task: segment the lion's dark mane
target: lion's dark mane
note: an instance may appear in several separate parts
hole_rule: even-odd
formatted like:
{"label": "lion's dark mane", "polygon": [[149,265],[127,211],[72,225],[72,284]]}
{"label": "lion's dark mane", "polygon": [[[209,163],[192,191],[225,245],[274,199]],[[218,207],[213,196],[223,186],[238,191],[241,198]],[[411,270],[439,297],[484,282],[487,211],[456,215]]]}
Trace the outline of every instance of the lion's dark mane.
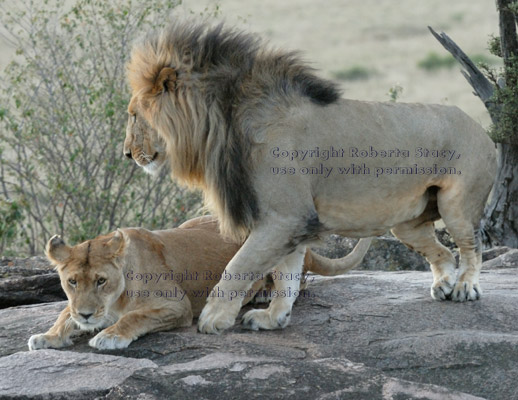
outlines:
{"label": "lion's dark mane", "polygon": [[[174,68],[177,74],[177,96],[182,96],[181,88],[190,84],[190,90],[204,93],[196,99],[203,102],[207,117],[204,127],[205,140],[210,142],[210,135],[217,134],[224,143],[218,150],[206,155],[205,180],[210,190],[216,191],[220,208],[220,220],[230,219],[233,230],[245,230],[248,234],[259,216],[259,208],[253,182],[251,151],[253,144],[251,128],[243,122],[252,113],[268,104],[289,104],[290,99],[306,99],[321,107],[335,103],[341,95],[335,83],[317,77],[312,69],[303,63],[295,53],[267,49],[259,39],[253,35],[225,28],[221,25],[212,28],[202,24],[179,24],[175,23],[159,34],[150,34],[142,44],[157,55],[169,54],[156,69],[156,76],[163,67]],[[220,116],[215,127],[215,118],[209,118],[216,113]]]}

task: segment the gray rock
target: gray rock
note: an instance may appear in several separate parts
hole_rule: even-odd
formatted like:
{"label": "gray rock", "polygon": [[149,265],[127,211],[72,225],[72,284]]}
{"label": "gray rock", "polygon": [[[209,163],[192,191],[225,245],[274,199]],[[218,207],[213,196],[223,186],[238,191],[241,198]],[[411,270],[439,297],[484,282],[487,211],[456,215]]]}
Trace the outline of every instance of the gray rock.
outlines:
{"label": "gray rock", "polygon": [[66,299],[66,295],[62,290],[58,274],[44,257],[34,257],[23,259],[2,257],[0,260],[0,309],[14,306],[58,301]]}
{"label": "gray rock", "polygon": [[157,367],[152,361],[98,354],[80,353],[52,350],[41,350],[32,352],[20,352],[0,359],[0,394],[4,397],[27,397],[44,396],[50,398],[55,398],[68,393],[75,393],[74,397],[87,399],[94,395],[103,395],[111,388],[119,384],[139,370]]}
{"label": "gray rock", "polygon": [[[429,265],[424,257],[409,249],[397,239],[391,236],[380,236],[373,240],[370,248],[361,264],[357,268],[361,270],[382,270],[389,271],[408,270],[429,271]],[[343,257],[349,253],[354,247],[357,242],[357,240],[331,234],[322,247],[313,248],[316,252],[329,258],[338,258]]]}
{"label": "gray rock", "polygon": [[[136,377],[131,377],[116,390],[112,390],[105,398],[110,399],[140,398],[145,394],[153,396],[145,398],[161,399],[161,393],[169,393],[170,398],[185,399],[193,398],[206,399],[260,399],[269,398],[334,399],[369,400],[381,398],[473,400],[482,398],[453,391],[434,385],[417,383],[389,377],[380,371],[338,357],[334,358],[283,361],[279,359],[265,360],[248,358],[236,363],[236,356],[218,354],[204,357],[203,361],[213,364],[212,359],[214,355],[220,360],[224,355],[230,362],[225,365],[219,365],[209,370],[198,368],[172,374],[161,371],[144,371]],[[157,384],[162,392],[156,392]]]}
{"label": "gray rock", "polygon": [[[49,262],[46,257],[38,256],[30,257],[26,258],[8,257],[1,256],[0,259],[0,268],[5,267],[11,268],[11,271],[16,271],[17,267],[23,270],[28,270],[39,271],[52,270],[53,266]],[[14,272],[15,275],[18,272]],[[32,275],[32,273],[29,274]]]}
{"label": "gray rock", "polygon": [[451,250],[455,250],[457,247],[451,236],[448,231],[444,228],[436,229],[435,232],[438,240],[440,243],[447,247]]}
{"label": "gray rock", "polygon": [[[314,277],[307,291],[296,301],[290,325],[285,330],[253,332],[244,330],[238,325],[219,336],[197,334],[195,326],[145,336],[123,350],[99,351],[88,347],[89,334],[77,338],[75,344],[63,351],[27,352],[27,341],[30,335],[43,332],[50,327],[65,302],[0,309],[0,398],[80,399],[85,398],[127,399],[198,398],[203,399],[226,398],[234,399],[273,398],[355,399],[513,399],[518,397],[518,352],[517,264],[487,270],[487,262],[480,276],[484,294],[481,301],[458,304],[433,301],[428,293],[432,278],[430,272],[404,271],[393,272],[371,271],[352,271],[348,274],[332,278]],[[62,378],[70,368],[70,384],[62,387]],[[90,385],[94,377],[98,377],[97,387]],[[121,366],[129,365],[126,373]]]}
{"label": "gray rock", "polygon": [[13,307],[13,306],[58,301],[66,299],[66,296],[62,289],[59,277],[57,273],[51,272],[52,273],[42,274],[21,278],[9,278],[0,280],[0,308]]}
{"label": "gray rock", "polygon": [[54,323],[62,309],[64,309],[67,303],[65,300],[64,302],[45,303],[28,306],[22,306],[4,309],[0,310],[0,357],[18,352],[27,350],[27,343],[24,343],[24,339],[28,339],[33,334],[46,332]]}
{"label": "gray rock", "polygon": [[510,248],[505,246],[499,246],[484,250],[482,256],[483,262],[494,259],[495,258],[503,254],[508,252],[513,249]]}
{"label": "gray rock", "polygon": [[[484,269],[512,268],[516,268],[518,265],[518,249],[508,249],[510,250],[503,253],[492,259],[484,263]],[[509,248],[500,248],[503,249],[507,249]]]}

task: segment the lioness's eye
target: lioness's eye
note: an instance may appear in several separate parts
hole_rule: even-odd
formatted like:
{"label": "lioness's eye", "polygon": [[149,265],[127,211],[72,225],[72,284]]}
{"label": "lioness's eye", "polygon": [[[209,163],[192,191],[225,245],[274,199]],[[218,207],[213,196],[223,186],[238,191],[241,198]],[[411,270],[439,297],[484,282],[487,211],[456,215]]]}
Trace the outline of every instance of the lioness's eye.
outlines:
{"label": "lioness's eye", "polygon": [[99,286],[103,285],[106,281],[106,279],[104,278],[99,278],[97,281],[97,285]]}
{"label": "lioness's eye", "polygon": [[77,281],[73,279],[69,279],[68,282],[71,286],[75,287],[77,283]]}

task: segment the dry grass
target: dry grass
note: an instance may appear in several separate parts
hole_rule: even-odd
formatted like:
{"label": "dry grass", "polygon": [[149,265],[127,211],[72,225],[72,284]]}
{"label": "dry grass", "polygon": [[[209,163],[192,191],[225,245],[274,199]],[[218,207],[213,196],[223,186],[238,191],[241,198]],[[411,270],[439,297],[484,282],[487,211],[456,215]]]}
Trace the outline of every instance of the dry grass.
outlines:
{"label": "dry grass", "polygon": [[[259,33],[269,39],[274,45],[289,49],[297,49],[329,78],[333,78],[333,73],[359,65],[369,70],[376,71],[369,79],[341,81],[345,97],[366,100],[389,100],[388,90],[398,83],[404,90],[398,101],[449,104],[459,106],[484,126],[489,125],[489,117],[480,100],[472,94],[472,89],[461,75],[457,66],[430,74],[418,67],[418,62],[432,52],[444,55],[448,54],[427,30],[428,25],[447,33],[469,54],[489,54],[486,48],[489,35],[498,32],[498,19],[494,2],[483,0],[429,0],[425,1],[405,0],[328,0],[321,2],[310,0],[283,1],[273,0],[221,0],[219,4],[222,15],[228,23]],[[213,10],[215,2],[207,0],[184,0],[183,10],[187,15],[189,10],[202,11],[208,7]]]}
{"label": "dry grass", "polygon": [[[221,14],[228,23],[258,33],[268,38],[274,45],[289,49],[300,49],[304,56],[327,77],[332,78],[334,72],[344,70],[358,65],[377,72],[367,79],[342,81],[345,97],[369,100],[389,100],[388,90],[398,83],[404,90],[398,101],[439,103],[457,105],[485,126],[489,124],[489,118],[483,106],[459,72],[459,68],[445,69],[431,74],[418,67],[418,62],[431,52],[447,54],[427,30],[428,24],[447,33],[469,54],[487,54],[486,43],[491,33],[497,33],[498,21],[494,3],[486,0],[429,0],[425,1],[405,0],[327,0],[323,2],[304,0],[279,1],[275,0],[219,0]],[[189,15],[192,9],[195,13],[214,9],[216,2],[208,0],[185,0],[179,15]],[[14,50],[0,40],[0,67],[4,67],[12,56]]]}

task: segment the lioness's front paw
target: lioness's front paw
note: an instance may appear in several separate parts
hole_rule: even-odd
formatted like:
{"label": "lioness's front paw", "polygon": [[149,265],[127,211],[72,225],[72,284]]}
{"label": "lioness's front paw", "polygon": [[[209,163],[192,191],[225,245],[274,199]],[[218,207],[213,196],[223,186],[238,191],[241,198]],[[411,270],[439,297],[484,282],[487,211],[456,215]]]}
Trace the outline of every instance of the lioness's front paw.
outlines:
{"label": "lioness's front paw", "polygon": [[225,330],[233,326],[236,314],[230,309],[232,302],[219,303],[214,303],[208,302],[200,314],[198,322],[198,330],[200,333],[213,334],[220,334]]}
{"label": "lioness's front paw", "polygon": [[65,339],[59,336],[55,336],[43,334],[32,335],[29,339],[28,344],[29,350],[34,350],[50,348],[59,348],[67,346],[73,344],[69,338]]}
{"label": "lioness's front paw", "polygon": [[257,309],[248,311],[243,317],[242,324],[244,328],[253,330],[257,330],[261,329],[266,330],[280,329],[284,328],[289,324],[290,318],[290,313],[282,312],[275,316],[271,314],[268,309]]}
{"label": "lioness's front paw", "polygon": [[457,302],[472,301],[479,300],[481,297],[482,291],[478,282],[460,281],[455,285],[452,296],[452,300]]}
{"label": "lioness's front paw", "polygon": [[451,299],[451,296],[454,289],[455,282],[454,277],[447,276],[443,276],[443,277],[434,282],[431,288],[431,294],[432,298],[439,301]]}
{"label": "lioness's front paw", "polygon": [[100,350],[105,350],[120,349],[127,348],[133,340],[110,332],[105,329],[99,333],[89,341],[89,345]]}

